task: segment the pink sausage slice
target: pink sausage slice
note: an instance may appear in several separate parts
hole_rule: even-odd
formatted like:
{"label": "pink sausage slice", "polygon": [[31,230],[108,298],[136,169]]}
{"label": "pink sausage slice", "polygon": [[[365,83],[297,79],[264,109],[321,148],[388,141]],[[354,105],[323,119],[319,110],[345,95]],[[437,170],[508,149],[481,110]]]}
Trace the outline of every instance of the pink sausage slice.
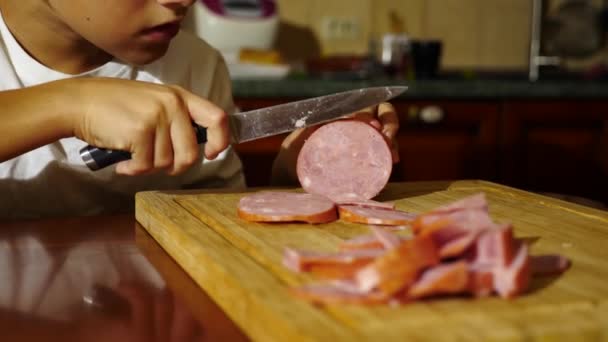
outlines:
{"label": "pink sausage slice", "polygon": [[238,216],[246,220],[257,222],[291,222],[298,221],[310,223],[325,223],[337,220],[337,214],[335,204],[328,199],[320,195],[286,192],[264,191],[242,197],[239,202],[238,207]]}
{"label": "pink sausage slice", "polygon": [[366,123],[354,120],[340,120],[325,125],[316,130],[305,142],[298,156],[297,165],[297,173],[300,184],[306,192],[325,196],[337,203],[373,199],[386,185],[392,172],[392,158],[390,149],[384,138],[378,130]]}
{"label": "pink sausage slice", "polygon": [[415,214],[409,213],[397,210],[381,209],[377,208],[372,208],[350,205],[342,205],[338,206],[340,218],[345,221],[357,223],[377,225],[383,225],[398,226],[410,224],[418,216]]}

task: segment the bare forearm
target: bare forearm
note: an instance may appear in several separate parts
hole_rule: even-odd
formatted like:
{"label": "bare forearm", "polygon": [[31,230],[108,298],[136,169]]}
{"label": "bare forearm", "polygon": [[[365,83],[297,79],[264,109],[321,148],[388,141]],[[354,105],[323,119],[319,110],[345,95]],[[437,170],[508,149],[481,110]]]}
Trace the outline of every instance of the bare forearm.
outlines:
{"label": "bare forearm", "polygon": [[0,92],[0,134],[5,142],[0,145],[0,163],[36,148],[65,137],[72,136],[72,131],[68,113],[72,95],[66,93],[60,81],[23,89]]}

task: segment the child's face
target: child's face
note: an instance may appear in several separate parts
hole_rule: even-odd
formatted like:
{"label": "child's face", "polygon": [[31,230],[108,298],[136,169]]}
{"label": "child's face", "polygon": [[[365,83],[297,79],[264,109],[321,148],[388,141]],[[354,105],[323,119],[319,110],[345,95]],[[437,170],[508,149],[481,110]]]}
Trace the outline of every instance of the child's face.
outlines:
{"label": "child's face", "polygon": [[194,0],[49,0],[50,5],[61,20],[75,33],[106,52],[123,61],[139,65],[149,63],[164,55],[169,45],[170,41],[178,32],[180,23]]}

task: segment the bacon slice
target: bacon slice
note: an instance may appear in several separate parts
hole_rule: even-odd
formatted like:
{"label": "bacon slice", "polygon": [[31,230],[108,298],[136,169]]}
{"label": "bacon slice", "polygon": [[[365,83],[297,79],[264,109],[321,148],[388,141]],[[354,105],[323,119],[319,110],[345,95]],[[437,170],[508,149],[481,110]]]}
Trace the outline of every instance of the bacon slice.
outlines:
{"label": "bacon slice", "polygon": [[412,284],[416,279],[419,273],[427,267],[437,264],[439,260],[437,249],[431,238],[422,236],[402,242],[400,246],[387,252],[374,260],[374,262],[362,269],[355,275],[355,279],[359,287],[362,291],[370,291],[376,288],[388,295],[396,293]]}
{"label": "bacon slice", "polygon": [[370,262],[387,251],[382,249],[370,250],[343,251],[336,253],[325,253],[297,250],[289,248],[285,248],[284,252],[283,263],[286,267],[294,271],[299,272],[308,271],[312,266],[329,265],[338,265],[343,266],[352,265],[364,262]]}
{"label": "bacon slice", "polygon": [[498,226],[492,220],[487,211],[476,209],[472,209],[468,210],[461,210],[449,213],[435,213],[420,215],[416,218],[412,224],[415,233],[428,234],[440,229],[448,227],[453,227],[464,230],[474,230],[479,231],[496,228]]}
{"label": "bacon slice", "polygon": [[514,240],[512,227],[509,223],[496,229],[486,231],[480,235],[476,242],[475,257],[474,263],[478,265],[484,265],[494,267],[507,267],[513,260],[515,253],[515,240]]}
{"label": "bacon slice", "polygon": [[362,199],[358,200],[352,199],[354,200],[346,200],[340,201],[336,203],[338,206],[343,205],[347,205],[365,207],[369,208],[382,209],[389,209],[387,210],[395,209],[395,204],[390,202],[382,202],[371,200]]}
{"label": "bacon slice", "polygon": [[[460,256],[465,253],[468,249],[474,245],[480,235],[489,230],[501,229],[492,222],[487,214],[478,210],[461,212],[451,217],[447,217],[439,221],[435,221],[431,224],[418,229],[420,235],[430,235],[439,248],[439,254],[442,259]],[[477,220],[481,222],[474,222]]]}
{"label": "bacon slice", "polygon": [[[515,238],[512,224],[495,224],[490,217],[484,196],[476,195],[417,216],[413,225],[416,235],[412,238],[405,238],[393,233],[388,226],[370,226],[371,233],[341,242],[339,253],[328,254],[287,250],[285,263],[294,270],[307,271],[321,278],[333,280],[332,283],[304,286],[293,291],[296,295],[316,303],[361,304],[365,305],[376,304],[400,305],[414,300],[440,295],[469,294],[479,298],[496,294],[503,298],[512,298],[525,292],[533,275],[559,274],[570,266],[570,260],[560,255],[529,256],[529,246]],[[385,209],[359,206],[356,210],[393,212]]]}
{"label": "bacon slice", "polygon": [[378,291],[371,291],[367,292],[359,291],[355,291],[345,287],[334,284],[310,284],[300,287],[292,288],[292,293],[299,298],[319,304],[364,304],[369,305],[387,303],[390,298],[384,294]]}
{"label": "bacon slice", "polygon": [[537,256],[531,256],[530,263],[531,271],[534,276],[540,276],[557,275],[562,273],[567,270],[570,266],[570,261],[566,257],[559,255],[539,255]]}
{"label": "bacon slice", "polygon": [[375,234],[367,234],[365,235],[361,235],[348,240],[342,241],[339,245],[339,249],[343,251],[350,250],[380,249],[384,248],[384,244],[379,240]]}
{"label": "bacon slice", "polygon": [[357,223],[380,225],[391,225],[398,226],[410,224],[417,215],[401,211],[379,208],[372,208],[350,205],[340,205],[338,207],[340,218],[346,221]]}
{"label": "bacon slice", "polygon": [[308,272],[313,275],[321,279],[332,280],[348,279],[352,278],[363,268],[373,261],[370,259],[361,259],[347,264],[331,263],[313,264],[308,267]]}
{"label": "bacon slice", "polygon": [[379,227],[375,226],[371,226],[370,228],[377,239],[383,246],[384,248],[389,249],[393,249],[399,247],[404,240],[394,233],[384,228]]}
{"label": "bacon slice", "polygon": [[514,258],[509,266],[505,268],[496,268],[493,270],[494,276],[494,289],[502,298],[511,298],[523,293],[528,287],[531,275],[530,268],[530,261],[528,253],[528,245],[521,243]]}
{"label": "bacon slice", "polygon": [[477,265],[469,265],[469,287],[468,291],[476,297],[486,297],[491,295],[494,291],[494,275],[493,271],[490,267],[486,267]]}
{"label": "bacon slice", "polygon": [[446,205],[437,207],[430,212],[434,213],[451,213],[456,211],[465,210],[477,210],[488,211],[488,204],[484,193],[477,193],[479,194],[472,195],[451,203]]}
{"label": "bacon slice", "polygon": [[470,230],[493,228],[494,224],[488,214],[488,206],[484,194],[480,193],[432,210],[426,213],[419,215],[413,222],[412,227],[415,233],[427,233],[448,226],[455,226]]}
{"label": "bacon slice", "polygon": [[462,261],[437,265],[425,271],[420,277],[409,289],[408,296],[412,298],[422,298],[442,294],[452,294],[465,293],[469,288],[469,268],[467,262]]}

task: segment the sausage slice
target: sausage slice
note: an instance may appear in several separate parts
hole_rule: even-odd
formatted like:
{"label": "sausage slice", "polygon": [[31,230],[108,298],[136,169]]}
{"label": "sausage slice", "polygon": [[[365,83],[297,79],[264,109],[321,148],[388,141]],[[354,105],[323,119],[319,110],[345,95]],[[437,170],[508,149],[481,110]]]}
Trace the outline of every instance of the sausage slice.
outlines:
{"label": "sausage slice", "polygon": [[310,223],[325,223],[337,220],[337,214],[335,204],[327,198],[319,195],[288,192],[266,191],[261,191],[241,198],[238,205],[238,216],[246,220],[257,222],[293,222],[298,221]]}
{"label": "sausage slice", "polygon": [[390,148],[381,133],[369,124],[354,120],[340,120],[325,125],[317,129],[305,142],[298,156],[297,165],[297,174],[301,185],[306,192],[325,196],[337,203],[373,199],[386,185],[392,172],[392,160]]}

